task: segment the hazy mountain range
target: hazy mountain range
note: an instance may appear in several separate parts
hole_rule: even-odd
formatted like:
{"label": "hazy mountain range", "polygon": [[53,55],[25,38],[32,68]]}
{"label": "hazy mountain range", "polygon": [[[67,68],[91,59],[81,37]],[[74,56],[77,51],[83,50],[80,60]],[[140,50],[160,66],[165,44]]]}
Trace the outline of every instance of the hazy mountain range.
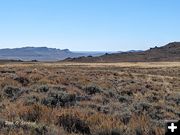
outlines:
{"label": "hazy mountain range", "polygon": [[9,49],[0,49],[0,60],[4,59],[5,60],[15,60],[30,61],[34,60],[41,61],[59,61],[80,62],[134,62],[155,61],[180,61],[180,42],[173,42],[166,45],[159,47],[154,47],[144,51],[140,50],[132,50],[124,52],[120,51],[114,52],[73,52],[67,49],[63,49],[63,50],[59,49],[43,47],[28,47]]}
{"label": "hazy mountain range", "polygon": [[82,56],[88,56],[90,55],[95,56],[99,56],[105,54],[102,52],[71,52],[70,50],[66,49],[61,50],[59,49],[43,47],[23,47],[23,48],[5,49],[0,49],[0,59],[16,60],[29,61],[33,60],[44,61],[54,61],[61,60],[71,57],[69,58],[74,58]]}
{"label": "hazy mountain range", "polygon": [[[41,61],[56,61],[63,60],[69,58],[67,59],[82,57],[95,57],[103,55],[107,53],[110,54],[116,52],[95,52],[85,51],[73,52],[68,49],[62,49],[64,50],[54,48],[40,47],[24,47],[22,48],[18,48],[8,49],[10,48],[4,49],[0,49],[0,60],[15,60],[30,61],[34,60]],[[131,50],[134,51],[136,50]]]}

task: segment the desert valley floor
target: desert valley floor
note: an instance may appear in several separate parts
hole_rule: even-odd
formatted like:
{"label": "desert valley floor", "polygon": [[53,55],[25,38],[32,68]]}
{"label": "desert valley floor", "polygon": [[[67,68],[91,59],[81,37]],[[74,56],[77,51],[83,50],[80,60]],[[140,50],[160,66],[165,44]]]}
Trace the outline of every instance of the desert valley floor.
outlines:
{"label": "desert valley floor", "polygon": [[180,62],[128,63],[42,63],[37,62],[33,63],[4,63],[0,64],[0,135],[77,135],[81,134],[102,135],[164,135],[164,124],[165,120],[178,119],[180,118]]}

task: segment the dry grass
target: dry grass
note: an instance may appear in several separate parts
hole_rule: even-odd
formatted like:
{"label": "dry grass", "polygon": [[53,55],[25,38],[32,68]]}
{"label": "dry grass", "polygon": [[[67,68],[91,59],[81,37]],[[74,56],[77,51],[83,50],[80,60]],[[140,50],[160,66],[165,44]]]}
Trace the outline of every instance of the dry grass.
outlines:
{"label": "dry grass", "polygon": [[[66,135],[84,134],[101,135],[121,134],[126,135],[164,135],[164,121],[168,119],[176,119],[180,118],[180,63],[176,62],[161,62],[157,63],[153,62],[150,63],[65,63],[26,63],[0,64],[0,134],[4,135],[19,134],[17,135],[28,134]],[[16,121],[33,122],[37,125],[31,129],[17,126],[10,127],[2,124],[3,120],[14,122]],[[63,118],[68,119],[65,121],[58,118]]]}

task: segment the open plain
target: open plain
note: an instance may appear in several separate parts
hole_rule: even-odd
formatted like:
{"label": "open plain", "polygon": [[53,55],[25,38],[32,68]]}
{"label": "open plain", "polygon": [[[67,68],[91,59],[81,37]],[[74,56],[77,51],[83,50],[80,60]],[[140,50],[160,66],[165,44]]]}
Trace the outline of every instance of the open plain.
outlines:
{"label": "open plain", "polygon": [[13,63],[4,63],[0,64],[0,135],[74,135],[78,134],[101,135],[164,135],[164,125],[165,120],[178,119],[180,118],[180,62],[159,62],[119,63],[46,63],[36,62],[34,63],[17,62]]}

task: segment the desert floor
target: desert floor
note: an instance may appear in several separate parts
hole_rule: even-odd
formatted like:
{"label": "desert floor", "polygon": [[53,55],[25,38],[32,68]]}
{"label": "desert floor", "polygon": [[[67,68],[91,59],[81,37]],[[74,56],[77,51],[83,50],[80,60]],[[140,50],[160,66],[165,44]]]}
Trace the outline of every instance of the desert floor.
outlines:
{"label": "desert floor", "polygon": [[29,63],[0,63],[0,135],[71,135],[80,134],[103,135],[164,135],[164,124],[165,120],[180,119],[180,62],[162,62],[140,63],[54,63]]}

